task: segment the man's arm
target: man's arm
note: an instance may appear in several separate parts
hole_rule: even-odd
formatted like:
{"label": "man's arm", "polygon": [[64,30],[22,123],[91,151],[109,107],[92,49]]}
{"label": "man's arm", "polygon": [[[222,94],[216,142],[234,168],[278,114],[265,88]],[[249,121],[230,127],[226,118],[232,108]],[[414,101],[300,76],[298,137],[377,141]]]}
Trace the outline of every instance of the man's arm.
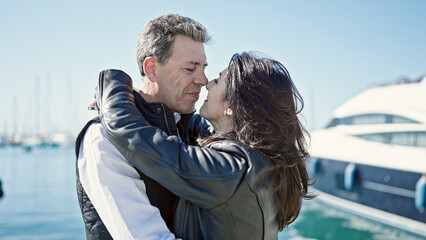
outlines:
{"label": "man's arm", "polygon": [[79,155],[78,164],[79,174],[80,180],[88,196],[111,235],[115,239],[175,239],[173,234],[170,232],[160,214],[159,210],[151,205],[146,194],[144,182],[139,177],[137,172],[125,159],[104,135],[100,124],[94,123],[86,132]]}

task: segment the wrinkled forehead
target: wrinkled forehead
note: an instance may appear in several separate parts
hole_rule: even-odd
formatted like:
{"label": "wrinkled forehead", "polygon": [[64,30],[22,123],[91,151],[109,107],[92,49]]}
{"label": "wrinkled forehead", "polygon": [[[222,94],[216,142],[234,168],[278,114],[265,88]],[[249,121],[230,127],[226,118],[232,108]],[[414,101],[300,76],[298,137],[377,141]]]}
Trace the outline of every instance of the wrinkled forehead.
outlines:
{"label": "wrinkled forehead", "polygon": [[196,41],[191,38],[184,36],[177,36],[173,45],[171,55],[168,59],[184,64],[196,65],[207,66],[207,59],[204,48],[204,44],[200,42]]}

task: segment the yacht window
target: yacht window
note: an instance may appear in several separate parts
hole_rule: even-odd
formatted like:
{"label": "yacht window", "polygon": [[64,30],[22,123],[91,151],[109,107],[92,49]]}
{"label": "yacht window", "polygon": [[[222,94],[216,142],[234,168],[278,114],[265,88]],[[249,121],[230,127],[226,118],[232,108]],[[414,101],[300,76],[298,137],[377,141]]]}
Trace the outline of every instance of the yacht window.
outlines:
{"label": "yacht window", "polygon": [[342,118],[337,118],[333,119],[327,127],[333,127],[339,125],[355,125],[376,124],[380,124],[403,123],[418,123],[418,122],[401,116],[386,114],[364,114],[360,115],[356,115]]}
{"label": "yacht window", "polygon": [[389,135],[384,133],[375,133],[377,134],[372,134],[358,135],[358,137],[360,137],[366,140],[368,140],[378,142],[385,143],[389,143]]}
{"label": "yacht window", "polygon": [[338,125],[338,119],[332,119],[332,121],[328,124],[327,128],[334,127]]}
{"label": "yacht window", "polygon": [[392,144],[408,146],[415,146],[416,144],[415,140],[416,140],[415,136],[416,137],[415,133],[411,132],[400,132],[396,133],[392,133],[391,135],[391,139],[390,143]]}
{"label": "yacht window", "polygon": [[422,147],[426,147],[426,132],[419,132],[417,133],[416,142],[416,146]]}
{"label": "yacht window", "polygon": [[362,115],[354,116],[353,119],[352,123],[353,125],[370,124],[377,124],[386,123],[386,115],[382,114],[369,114],[367,115]]}
{"label": "yacht window", "polygon": [[384,143],[389,144],[401,145],[406,146],[422,147],[426,147],[426,132],[393,132],[391,133],[380,133],[368,134],[358,135],[356,136],[366,140]]}
{"label": "yacht window", "polygon": [[411,119],[410,119],[403,117],[395,115],[387,115],[391,117],[391,121],[388,122],[393,123],[417,123],[417,122]]}

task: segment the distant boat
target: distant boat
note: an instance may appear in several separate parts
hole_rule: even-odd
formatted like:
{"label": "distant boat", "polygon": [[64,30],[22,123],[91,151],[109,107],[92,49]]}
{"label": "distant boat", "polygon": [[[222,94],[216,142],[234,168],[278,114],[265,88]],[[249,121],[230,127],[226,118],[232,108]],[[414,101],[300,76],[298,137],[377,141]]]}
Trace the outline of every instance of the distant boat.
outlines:
{"label": "distant boat", "polygon": [[414,80],[404,79],[394,84],[370,88],[349,100],[334,111],[330,124],[324,129],[311,132],[311,156],[308,160],[308,168],[311,176],[317,179],[314,187],[319,193],[319,198],[332,204],[366,217],[421,235],[426,237],[426,77],[421,77]]}
{"label": "distant boat", "polygon": [[4,136],[0,136],[0,147],[6,147],[8,144],[7,138]]}
{"label": "distant boat", "polygon": [[36,135],[34,136],[28,136],[24,137],[21,143],[21,147],[26,151],[28,152],[32,150],[34,147],[38,147],[42,146],[44,142],[44,138],[42,136],[38,136]]}
{"label": "distant boat", "polygon": [[74,138],[71,134],[61,133],[51,133],[53,134],[39,135],[20,135],[16,134],[9,137],[10,138],[4,137],[4,139],[0,138],[0,147],[4,146],[21,147],[24,151],[29,152],[36,148],[45,148],[68,147],[74,145]]}
{"label": "distant boat", "polygon": [[51,133],[47,138],[47,142],[50,147],[63,147],[70,146],[74,144],[74,138],[71,134],[59,133]]}

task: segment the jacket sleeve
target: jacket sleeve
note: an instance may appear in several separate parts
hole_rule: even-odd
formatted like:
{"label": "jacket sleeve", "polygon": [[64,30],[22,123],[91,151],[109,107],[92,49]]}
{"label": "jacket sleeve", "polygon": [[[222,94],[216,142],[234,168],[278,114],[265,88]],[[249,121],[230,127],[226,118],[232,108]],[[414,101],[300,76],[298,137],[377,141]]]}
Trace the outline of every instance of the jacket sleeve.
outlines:
{"label": "jacket sleeve", "polygon": [[131,79],[123,72],[115,70],[108,70],[100,73],[98,90],[96,95],[100,119],[107,136],[122,154],[138,169],[164,186],[178,196],[182,197],[204,208],[212,208],[222,203],[232,196],[239,185],[249,167],[248,160],[248,155],[244,148],[231,141],[213,143],[208,149],[186,145],[179,142],[177,136],[168,136],[160,129],[149,125],[135,105]]}
{"label": "jacket sleeve", "polygon": [[86,193],[113,239],[137,239],[152,240],[165,239],[170,240],[175,239],[174,235],[170,232],[158,209],[151,205],[147,195],[144,183],[139,177],[139,175],[135,168],[127,162],[117,149],[115,149],[111,142],[106,139],[99,123],[96,123],[91,125],[86,132],[79,151],[77,164],[79,178]]}
{"label": "jacket sleeve", "polygon": [[196,142],[198,138],[206,138],[208,137],[212,134],[213,130],[212,126],[210,126],[204,118],[203,118],[198,114],[194,114],[189,125],[189,135],[191,139],[191,142]]}

